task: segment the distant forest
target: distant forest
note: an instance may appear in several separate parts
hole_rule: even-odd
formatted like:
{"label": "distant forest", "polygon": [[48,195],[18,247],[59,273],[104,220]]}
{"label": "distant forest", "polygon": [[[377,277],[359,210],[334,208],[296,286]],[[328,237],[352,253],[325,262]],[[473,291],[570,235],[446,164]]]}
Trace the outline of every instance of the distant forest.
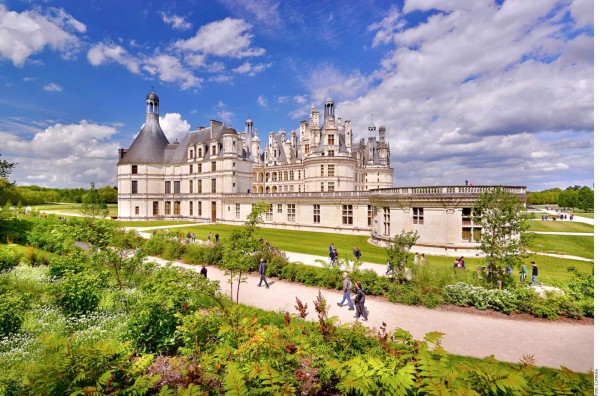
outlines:
{"label": "distant forest", "polygon": [[[5,205],[9,200],[12,204],[33,205],[57,202],[66,203],[81,203],[83,197],[91,190],[82,188],[50,188],[35,186],[17,186],[4,179],[0,178],[0,205]],[[104,186],[97,189],[98,193],[105,204],[117,203],[117,187]]]}
{"label": "distant forest", "polygon": [[586,186],[582,187],[577,185],[568,187],[564,190],[557,188],[550,189],[538,192],[527,192],[527,205],[557,205],[562,208],[569,208],[573,209],[578,208],[585,211],[593,210],[594,202],[594,191]]}

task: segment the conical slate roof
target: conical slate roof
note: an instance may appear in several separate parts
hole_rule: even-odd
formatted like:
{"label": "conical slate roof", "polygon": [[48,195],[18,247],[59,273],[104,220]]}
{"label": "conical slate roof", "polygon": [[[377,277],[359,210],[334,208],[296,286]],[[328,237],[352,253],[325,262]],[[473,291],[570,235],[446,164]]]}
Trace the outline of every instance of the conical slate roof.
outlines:
{"label": "conical slate roof", "polygon": [[158,119],[158,114],[147,113],[146,123],[145,123],[140,132],[133,142],[131,146],[119,161],[118,164],[163,163],[163,155],[165,148],[170,144],[161,128]]}

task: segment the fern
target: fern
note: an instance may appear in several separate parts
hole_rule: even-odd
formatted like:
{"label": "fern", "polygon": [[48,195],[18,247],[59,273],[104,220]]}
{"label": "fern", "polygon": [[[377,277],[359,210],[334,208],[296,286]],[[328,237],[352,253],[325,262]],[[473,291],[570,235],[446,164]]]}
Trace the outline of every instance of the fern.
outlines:
{"label": "fern", "polygon": [[242,396],[247,394],[248,390],[246,386],[246,382],[238,364],[236,363],[230,363],[227,367],[227,372],[224,377],[223,382],[225,392],[226,391],[225,395],[229,395],[233,396],[235,395]]}

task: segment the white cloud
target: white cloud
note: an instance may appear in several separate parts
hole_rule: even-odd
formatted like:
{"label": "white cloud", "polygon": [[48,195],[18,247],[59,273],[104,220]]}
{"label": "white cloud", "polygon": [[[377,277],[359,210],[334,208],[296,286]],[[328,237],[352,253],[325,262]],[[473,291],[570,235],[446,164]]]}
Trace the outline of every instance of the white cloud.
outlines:
{"label": "white cloud", "polygon": [[186,21],[184,17],[173,14],[174,15],[169,15],[164,12],[160,12],[163,22],[169,25],[174,29],[179,30],[188,30],[192,28],[192,24]]}
{"label": "white cloud", "polygon": [[137,59],[121,46],[113,43],[99,43],[92,47],[88,52],[87,57],[90,64],[97,66],[111,62],[115,62],[124,66],[132,73],[136,74],[140,73],[140,61]]}
{"label": "white cloud", "polygon": [[193,87],[198,87],[201,85],[202,79],[195,76],[193,73],[182,66],[178,58],[174,56],[165,54],[157,55],[159,54],[146,58],[146,65],[142,68],[152,75],[158,75],[161,81],[172,82],[179,82],[182,89],[187,89]]}
{"label": "white cloud", "polygon": [[162,129],[165,134],[171,143],[176,139],[182,140],[183,137],[190,131],[191,127],[189,123],[185,120],[181,118],[181,114],[177,113],[166,113],[164,117],[159,117],[159,121]]}
{"label": "white cloud", "polygon": [[[480,184],[527,184],[542,186],[549,182],[565,187],[575,182],[591,184],[593,172],[593,94],[593,38],[585,31],[574,31],[568,17],[569,10],[579,27],[590,25],[591,4],[541,0],[535,2],[505,1],[501,6],[492,1],[408,1],[400,12],[393,7],[380,22],[371,25],[374,46],[387,45],[391,47],[375,72],[366,77],[356,72],[341,72],[332,66],[325,70],[326,79],[338,88],[330,92],[337,104],[336,113],[352,119],[355,138],[365,137],[371,114],[376,124],[385,124],[395,169],[396,185],[448,184],[459,183],[466,178]],[[405,15],[414,10],[430,12],[432,8],[438,9],[423,23],[408,28],[405,23]],[[319,101],[328,94],[327,87],[312,83],[308,87],[312,97]]]}
{"label": "white cloud", "polygon": [[115,185],[116,177],[114,170],[117,159],[118,144],[110,140],[119,131],[113,126],[100,125],[83,120],[78,124],[55,124],[37,132],[30,138],[25,138],[12,133],[0,132],[0,139],[3,143],[3,154],[6,154],[6,158],[18,163],[13,172],[11,178],[18,180],[30,180],[32,184],[36,184],[45,186],[56,185],[67,187],[85,186],[94,181],[99,186],[107,184]]}
{"label": "white cloud", "polygon": [[272,65],[272,63],[264,64],[261,63],[253,65],[249,62],[245,62],[245,63],[236,68],[235,67],[232,71],[239,74],[245,74],[251,76],[255,76],[256,74],[261,72],[268,68]]}
{"label": "white cloud", "polygon": [[297,95],[295,96],[294,97],[294,101],[299,104],[305,104],[307,102],[307,98],[305,96]]}
{"label": "white cloud", "polygon": [[288,102],[289,101],[289,97],[285,96],[279,96],[277,99],[278,103],[280,104],[284,104]]}
{"label": "white cloud", "polygon": [[251,42],[253,35],[249,32],[252,26],[241,19],[226,18],[220,21],[216,21],[200,27],[195,36],[186,40],[178,40],[174,45],[175,48],[180,50],[203,53],[209,55],[237,58],[259,56],[265,53],[264,49],[251,47]]}
{"label": "white cloud", "polygon": [[266,97],[262,95],[260,95],[257,100],[257,103],[262,107],[267,107],[268,105],[268,101]]}
{"label": "white cloud", "polygon": [[62,92],[63,88],[63,87],[55,83],[47,83],[49,84],[45,85],[43,89],[47,91],[54,92]]}
{"label": "white cloud", "polygon": [[233,115],[233,113],[229,111],[223,110],[218,112],[217,113],[217,117],[225,123],[226,125],[231,124]]}
{"label": "white cloud", "polygon": [[252,1],[240,0],[222,0],[228,6],[230,10],[238,15],[247,16],[249,13],[255,19],[268,27],[271,26],[278,27],[282,25],[283,21],[279,9],[280,3],[279,1],[265,0],[256,0]]}
{"label": "white cloud", "polygon": [[5,4],[0,4],[0,57],[11,61],[15,67],[23,67],[25,63],[33,54],[43,51],[46,47],[59,52],[66,59],[73,57],[80,45],[80,39],[72,33],[82,33],[86,32],[86,26],[61,9],[49,8],[43,15],[40,11],[34,10],[24,11],[20,13],[8,10]]}

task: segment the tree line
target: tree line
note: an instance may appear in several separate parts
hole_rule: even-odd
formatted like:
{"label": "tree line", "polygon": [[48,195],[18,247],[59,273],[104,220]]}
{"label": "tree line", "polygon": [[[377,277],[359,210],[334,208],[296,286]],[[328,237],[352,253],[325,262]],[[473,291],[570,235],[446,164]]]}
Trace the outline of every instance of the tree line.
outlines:
{"label": "tree line", "polygon": [[[51,188],[36,186],[17,186],[11,183],[6,179],[0,179],[0,205],[4,205],[8,202],[15,204],[20,203],[23,205],[34,205],[54,202],[71,203],[80,203],[85,202],[86,196],[90,194],[90,188]],[[112,203],[117,203],[117,196],[118,194],[117,187],[105,186],[97,189],[97,192],[101,198],[102,202],[109,204]]]}
{"label": "tree line", "polygon": [[563,190],[556,188],[545,190],[538,192],[527,192],[527,205],[557,205],[561,208],[574,210],[576,208],[580,209],[586,212],[592,210],[594,206],[594,191],[587,186],[570,186]]}

